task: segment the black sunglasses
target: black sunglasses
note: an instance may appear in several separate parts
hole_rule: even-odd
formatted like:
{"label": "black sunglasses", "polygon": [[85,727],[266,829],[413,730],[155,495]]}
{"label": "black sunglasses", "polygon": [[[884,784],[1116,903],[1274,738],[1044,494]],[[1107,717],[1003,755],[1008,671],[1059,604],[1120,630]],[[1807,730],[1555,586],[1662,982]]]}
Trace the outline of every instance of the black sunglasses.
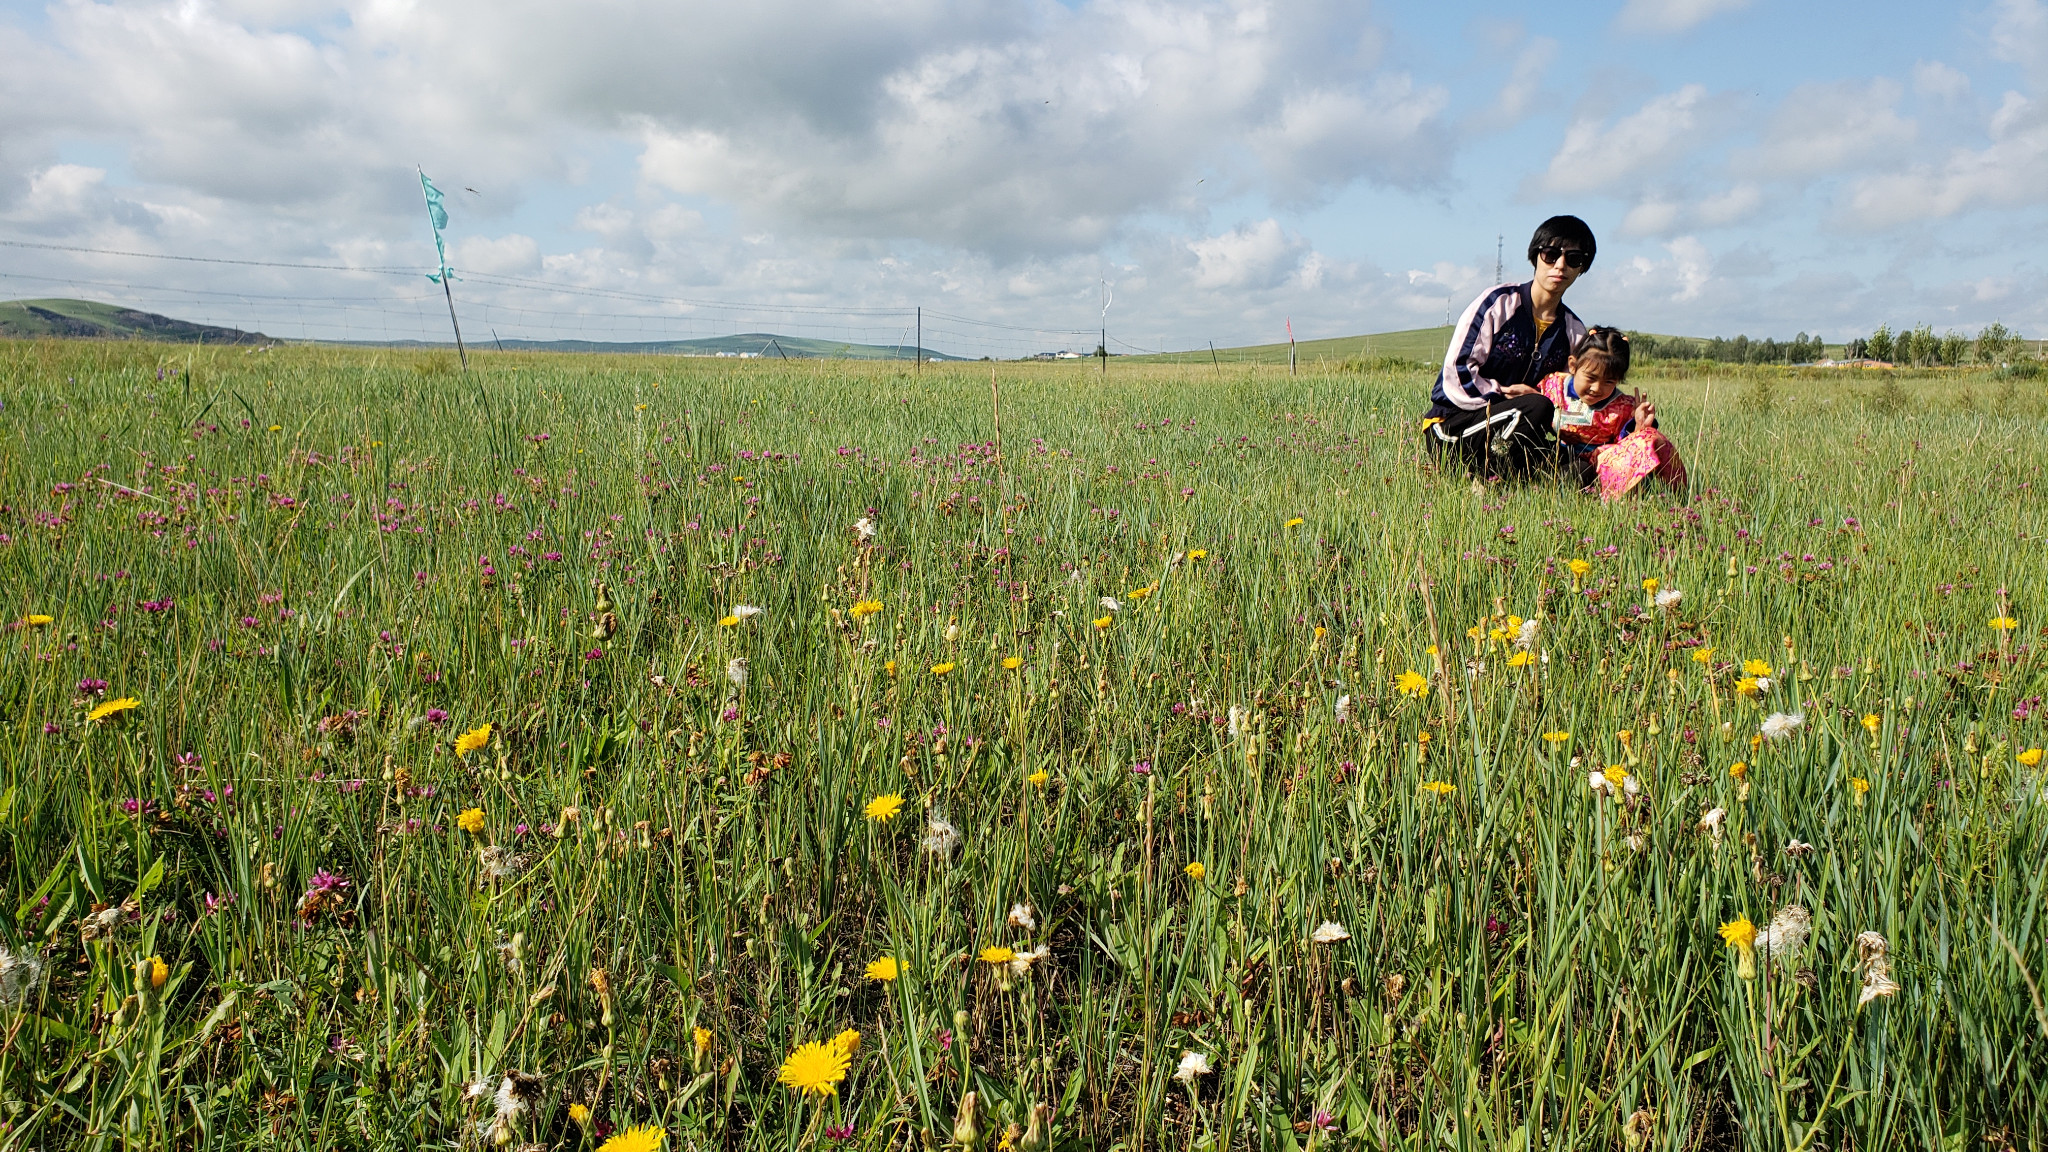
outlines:
{"label": "black sunglasses", "polygon": [[1590,253],[1577,249],[1566,249],[1560,246],[1553,245],[1538,249],[1536,255],[1544,264],[1555,264],[1562,260],[1566,266],[1578,270],[1584,270],[1589,266],[1592,258]]}

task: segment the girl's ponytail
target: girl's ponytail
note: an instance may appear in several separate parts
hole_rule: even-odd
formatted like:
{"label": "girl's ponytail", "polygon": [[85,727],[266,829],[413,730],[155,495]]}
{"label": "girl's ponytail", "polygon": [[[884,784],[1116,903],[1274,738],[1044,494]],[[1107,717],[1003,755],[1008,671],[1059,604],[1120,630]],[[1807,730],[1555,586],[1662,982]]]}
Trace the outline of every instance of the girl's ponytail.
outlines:
{"label": "girl's ponytail", "polygon": [[1573,357],[1583,362],[1596,359],[1602,366],[1602,376],[1617,382],[1626,379],[1631,361],[1630,343],[1626,333],[1613,327],[1597,326],[1587,329],[1572,350]]}

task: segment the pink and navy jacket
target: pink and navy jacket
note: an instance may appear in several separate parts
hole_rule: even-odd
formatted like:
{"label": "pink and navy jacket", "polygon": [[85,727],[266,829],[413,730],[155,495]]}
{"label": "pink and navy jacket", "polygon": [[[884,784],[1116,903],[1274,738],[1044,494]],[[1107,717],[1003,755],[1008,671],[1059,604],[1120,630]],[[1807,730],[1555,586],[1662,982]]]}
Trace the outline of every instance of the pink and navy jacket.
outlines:
{"label": "pink and navy jacket", "polygon": [[1480,295],[1459,318],[1431,397],[1433,404],[1469,410],[1483,409],[1503,388],[1516,384],[1538,385],[1550,373],[1565,371],[1570,352],[1587,328],[1578,316],[1560,302],[1557,321],[1546,330],[1539,346],[1529,283],[1500,285]]}

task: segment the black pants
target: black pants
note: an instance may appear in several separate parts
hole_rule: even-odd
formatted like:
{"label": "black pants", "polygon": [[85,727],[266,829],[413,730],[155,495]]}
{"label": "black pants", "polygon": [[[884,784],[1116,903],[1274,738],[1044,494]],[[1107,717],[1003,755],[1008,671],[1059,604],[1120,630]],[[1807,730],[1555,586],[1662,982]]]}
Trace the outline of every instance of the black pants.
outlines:
{"label": "black pants", "polygon": [[1446,405],[1433,405],[1426,417],[1438,420],[1424,431],[1425,440],[1435,455],[1454,454],[1475,478],[1523,478],[1549,469],[1553,460],[1552,424],[1555,406],[1541,393],[1497,399],[1486,409],[1468,410]]}

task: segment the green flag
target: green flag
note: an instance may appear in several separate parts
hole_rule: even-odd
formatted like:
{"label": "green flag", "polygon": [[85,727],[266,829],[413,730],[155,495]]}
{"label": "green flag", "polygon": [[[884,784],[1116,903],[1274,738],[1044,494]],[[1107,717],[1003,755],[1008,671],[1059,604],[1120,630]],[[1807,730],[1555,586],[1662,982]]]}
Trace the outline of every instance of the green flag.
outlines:
{"label": "green flag", "polygon": [[428,278],[438,284],[450,274],[446,259],[445,244],[441,233],[448,223],[448,215],[444,205],[442,193],[421,170],[420,180],[436,244],[440,267],[438,274],[428,274]]}

